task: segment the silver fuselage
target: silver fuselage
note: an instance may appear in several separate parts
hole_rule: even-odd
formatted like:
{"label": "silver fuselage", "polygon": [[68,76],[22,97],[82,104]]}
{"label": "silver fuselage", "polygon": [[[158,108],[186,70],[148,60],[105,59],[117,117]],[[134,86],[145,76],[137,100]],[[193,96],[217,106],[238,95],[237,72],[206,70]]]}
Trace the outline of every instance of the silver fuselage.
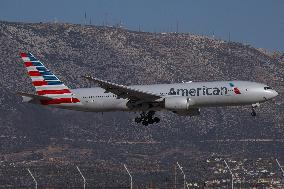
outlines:
{"label": "silver fuselage", "polygon": [[[264,102],[277,96],[279,94],[274,90],[264,88],[268,85],[259,83],[246,81],[215,81],[213,82],[198,82],[184,83],[166,84],[144,85],[136,85],[130,86],[131,88],[138,89],[156,94],[161,95],[165,98],[176,96],[184,96],[191,100],[193,103],[191,107],[193,108],[217,106],[226,106],[249,105]],[[64,104],[56,105],[56,107],[84,111],[102,112],[115,111],[139,111],[139,109],[134,109],[127,106],[129,99],[119,98],[114,93],[107,92],[103,89],[98,87],[93,88],[85,88],[73,89],[72,92],[80,101],[80,103],[72,104]],[[163,110],[163,106],[153,108],[157,110]]]}

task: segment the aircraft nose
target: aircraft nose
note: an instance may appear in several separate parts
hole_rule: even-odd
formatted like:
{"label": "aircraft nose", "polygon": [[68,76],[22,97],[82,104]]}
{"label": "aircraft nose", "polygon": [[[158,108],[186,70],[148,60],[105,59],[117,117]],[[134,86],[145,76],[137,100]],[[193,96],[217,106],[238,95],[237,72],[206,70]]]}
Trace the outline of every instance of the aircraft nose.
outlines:
{"label": "aircraft nose", "polygon": [[273,90],[273,98],[279,95],[277,91]]}
{"label": "aircraft nose", "polygon": [[268,95],[268,99],[270,99],[274,98],[279,95],[277,91],[273,90],[272,90],[270,91],[269,91]]}

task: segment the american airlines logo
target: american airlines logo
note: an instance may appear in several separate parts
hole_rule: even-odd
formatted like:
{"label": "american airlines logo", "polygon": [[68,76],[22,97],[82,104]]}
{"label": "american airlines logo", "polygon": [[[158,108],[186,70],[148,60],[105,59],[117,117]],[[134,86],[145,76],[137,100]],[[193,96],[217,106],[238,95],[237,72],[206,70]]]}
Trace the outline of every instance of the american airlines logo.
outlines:
{"label": "american airlines logo", "polygon": [[[215,95],[213,96],[223,95],[227,95],[229,90],[228,88],[224,86],[222,87],[208,87],[204,86],[202,87],[186,89],[181,89],[171,88],[168,94],[169,95],[173,95],[190,96],[202,96],[200,95],[206,96],[210,96]],[[229,84],[232,88],[236,95],[237,94],[241,94],[240,90],[236,87],[235,88],[233,83],[229,83]]]}
{"label": "american airlines logo", "polygon": [[236,87],[235,87],[233,83],[229,83],[229,84],[233,89],[233,91],[237,94],[241,94],[240,90]]}
{"label": "american airlines logo", "polygon": [[184,89],[179,89],[171,88],[169,93],[167,94],[172,95],[190,96],[198,96],[203,95],[203,96],[220,95],[224,95],[228,94],[228,88],[226,87],[207,87],[203,86],[202,88],[198,88]]}

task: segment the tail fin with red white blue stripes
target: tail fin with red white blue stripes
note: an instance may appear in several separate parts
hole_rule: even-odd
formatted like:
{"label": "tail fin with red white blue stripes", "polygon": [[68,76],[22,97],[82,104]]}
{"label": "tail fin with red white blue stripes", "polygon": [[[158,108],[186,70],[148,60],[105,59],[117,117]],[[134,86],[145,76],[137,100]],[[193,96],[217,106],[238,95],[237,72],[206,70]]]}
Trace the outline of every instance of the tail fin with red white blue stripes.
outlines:
{"label": "tail fin with red white blue stripes", "polygon": [[76,103],[80,102],[80,100],[74,96],[68,87],[62,82],[49,70],[37,59],[30,53],[20,53],[21,56],[30,77],[32,81],[32,83],[36,90],[38,96],[47,97],[51,98],[50,99],[40,100],[41,104],[46,105],[54,104],[55,105],[57,104]]}

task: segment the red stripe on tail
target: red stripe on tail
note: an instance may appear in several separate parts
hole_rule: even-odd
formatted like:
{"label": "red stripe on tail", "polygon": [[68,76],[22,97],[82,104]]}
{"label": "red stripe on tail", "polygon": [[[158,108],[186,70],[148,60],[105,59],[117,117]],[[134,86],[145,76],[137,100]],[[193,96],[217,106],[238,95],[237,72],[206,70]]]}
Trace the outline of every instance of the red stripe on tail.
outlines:
{"label": "red stripe on tail", "polygon": [[30,71],[28,72],[29,76],[40,76],[42,75],[38,72],[40,71]]}
{"label": "red stripe on tail", "polygon": [[35,81],[31,83],[35,86],[40,86],[47,85],[49,84],[45,81]]}
{"label": "red stripe on tail", "polygon": [[24,63],[26,67],[28,67],[33,66],[32,62],[26,62]]}
{"label": "red stripe on tail", "polygon": [[21,57],[28,57],[27,54],[22,52],[21,54],[20,52]]}
{"label": "red stripe on tail", "polygon": [[72,92],[68,89],[63,89],[61,90],[47,90],[37,91],[38,95],[55,94],[59,94],[70,93]]}
{"label": "red stripe on tail", "polygon": [[58,98],[60,99],[45,100],[41,100],[41,104],[44,105],[60,104],[63,103],[75,103],[80,102],[79,99],[75,98]]}

